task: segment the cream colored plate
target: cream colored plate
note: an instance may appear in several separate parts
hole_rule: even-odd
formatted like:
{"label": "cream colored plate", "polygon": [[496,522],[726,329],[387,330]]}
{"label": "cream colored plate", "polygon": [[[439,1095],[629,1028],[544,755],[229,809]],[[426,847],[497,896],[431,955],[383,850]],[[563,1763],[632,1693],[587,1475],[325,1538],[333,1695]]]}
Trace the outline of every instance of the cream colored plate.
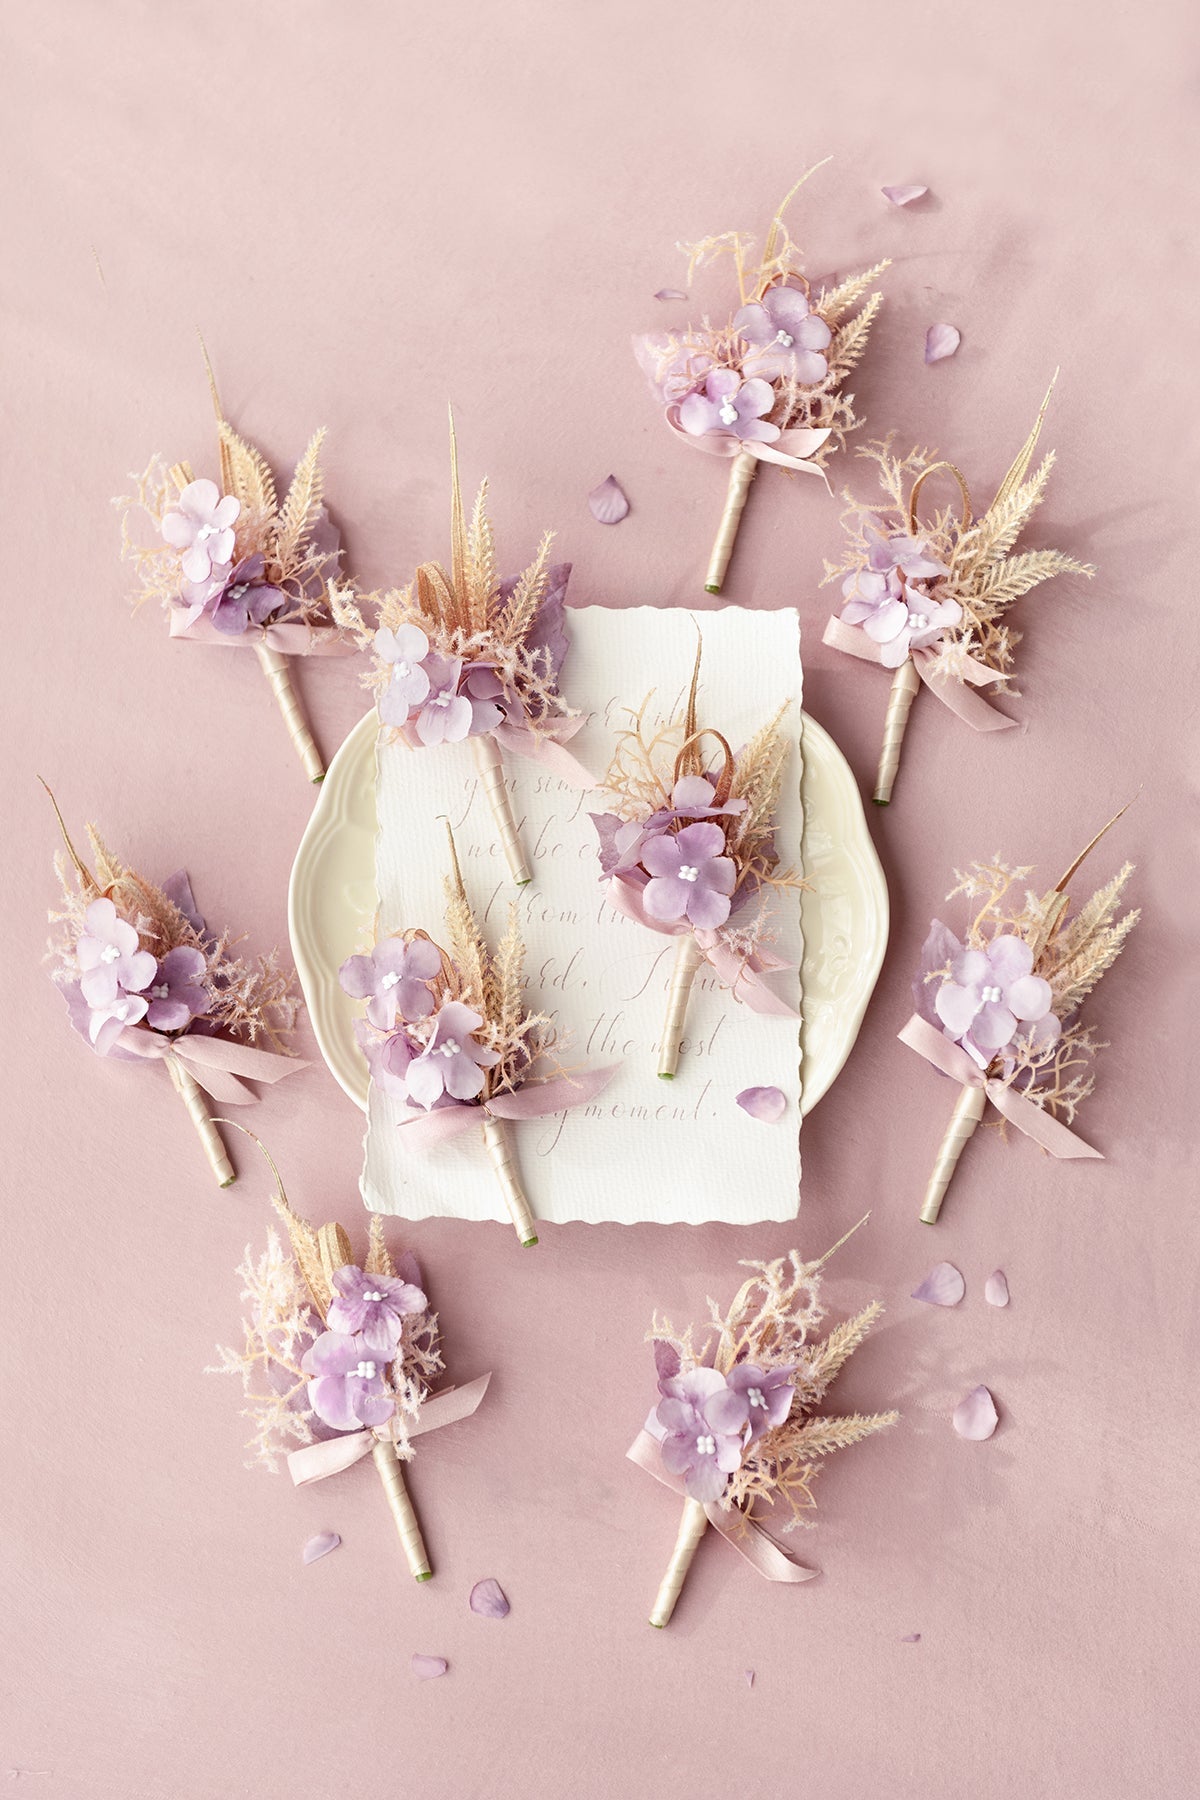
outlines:
{"label": "cream colored plate", "polygon": [[[858,788],[846,761],[826,731],[806,714],[803,719],[805,839],[805,869],[814,889],[803,896],[803,1113],[812,1109],[839,1073],[855,1040],[882,963],[888,933],[888,899],[883,873],[868,833]],[[295,961],[319,1047],[337,1082],[360,1108],[367,1110],[368,1073],[352,1029],[361,1007],[340,990],[337,973],[342,962],[360,948],[363,930],[370,927],[377,905],[374,871],[376,713],[371,711],[354,727],[331,762],[294,862],[289,891],[289,928]]]}

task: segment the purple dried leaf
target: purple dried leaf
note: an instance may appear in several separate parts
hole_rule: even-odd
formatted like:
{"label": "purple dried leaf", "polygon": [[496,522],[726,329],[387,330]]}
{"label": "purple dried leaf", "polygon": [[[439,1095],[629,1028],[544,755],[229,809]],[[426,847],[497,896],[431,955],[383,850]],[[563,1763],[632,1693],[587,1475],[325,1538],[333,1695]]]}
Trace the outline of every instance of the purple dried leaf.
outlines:
{"label": "purple dried leaf", "polygon": [[414,1677],[419,1680],[435,1679],[446,1674],[448,1667],[447,1659],[441,1657],[414,1653],[411,1659],[411,1667]]}
{"label": "purple dried leaf", "polygon": [[948,1262],[940,1262],[933,1267],[911,1295],[913,1299],[937,1306],[949,1307],[959,1304],[965,1293],[965,1281],[960,1271]]}
{"label": "purple dried leaf", "polygon": [[687,293],[681,290],[670,288],[661,288],[655,292],[653,297],[660,301],[682,301],[687,299]]}
{"label": "purple dried leaf", "polygon": [[419,1262],[414,1253],[406,1250],[394,1259],[394,1264],[398,1278],[424,1291],[424,1286]]}
{"label": "purple dried leaf", "polygon": [[894,205],[898,207],[904,207],[926,195],[929,191],[926,185],[915,185],[884,186],[881,191],[886,198]]}
{"label": "purple dried leaf", "polygon": [[588,494],[588,503],[593,516],[602,524],[611,525],[619,522],[626,517],[630,509],[628,498],[612,474]]}
{"label": "purple dried leaf", "polygon": [[672,1345],[662,1340],[654,1340],[654,1357],[657,1375],[660,1383],[676,1378],[680,1371],[681,1361],[679,1351]]}
{"label": "purple dried leaf", "polygon": [[787,1098],[779,1088],[772,1086],[756,1086],[741,1091],[736,1097],[736,1103],[752,1118],[765,1122],[777,1122],[787,1109]]}
{"label": "purple dried leaf", "polygon": [[484,1578],[472,1588],[469,1599],[470,1609],[481,1616],[494,1619],[501,1619],[507,1616],[510,1610],[509,1602],[499,1584],[494,1578]]}
{"label": "purple dried leaf", "polygon": [[303,1547],[302,1562],[306,1565],[313,1563],[339,1547],[342,1541],[336,1532],[326,1531],[317,1534],[310,1538]]}
{"label": "purple dried leaf", "polygon": [[986,1301],[991,1305],[998,1307],[1008,1306],[1010,1296],[1006,1277],[1003,1270],[997,1268],[987,1279],[984,1292]]}
{"label": "purple dried leaf", "polygon": [[953,1415],[954,1430],[962,1437],[971,1441],[983,1441],[991,1437],[998,1423],[998,1416],[992,1395],[986,1386],[980,1385],[971,1391],[957,1406]]}
{"label": "purple dried leaf", "polygon": [[958,329],[952,325],[944,323],[935,323],[928,328],[925,341],[924,361],[928,365],[954,355],[959,346],[961,339]]}

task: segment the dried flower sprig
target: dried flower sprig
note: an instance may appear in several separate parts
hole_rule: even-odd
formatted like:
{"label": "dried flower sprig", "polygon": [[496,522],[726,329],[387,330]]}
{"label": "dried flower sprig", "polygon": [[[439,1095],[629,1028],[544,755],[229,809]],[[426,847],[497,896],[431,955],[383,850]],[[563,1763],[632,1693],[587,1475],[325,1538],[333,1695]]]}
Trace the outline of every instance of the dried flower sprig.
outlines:
{"label": "dried flower sprig", "polygon": [[904,1042],[963,1085],[926,1191],[920,1218],[935,1223],[959,1157],[991,1101],[1002,1117],[1058,1158],[1098,1157],[1071,1129],[1079,1105],[1094,1089],[1090,1063],[1100,1044],[1077,1016],[1082,1003],[1116,959],[1140,914],[1136,909],[1118,918],[1124,888],[1134,868],[1128,863],[1072,915],[1067,887],[1085,857],[1115,821],[1110,821],[1054,887],[1040,897],[1024,886],[1033,869],[1011,866],[998,858],[956,872],[957,884],[948,897],[969,899],[974,914],[960,939],[938,919],[932,923],[913,988],[916,1012],[899,1036]]}
{"label": "dried flower sprig", "polygon": [[61,892],[60,907],[50,911],[53,978],[66,1000],[71,1024],[99,1055],[122,1060],[137,1058],[163,1062],[198,1132],[218,1184],[228,1187],[236,1177],[201,1089],[225,1104],[249,1104],[257,1098],[245,1079],[272,1083],[308,1065],[285,1051],[298,1006],[295,976],[281,965],[276,950],[252,960],[236,955],[237,940],[227,931],[213,935],[197,911],[186,871],[178,871],[158,887],[109,852],[92,825],[86,827],[95,870],[89,868],[73,844],[51,793],[66,850],[54,859]]}
{"label": "dried flower sprig", "polygon": [[249,1446],[256,1460],[275,1473],[282,1455],[297,1486],[339,1473],[370,1453],[374,1461],[412,1574],[418,1582],[431,1579],[432,1569],[401,1467],[414,1456],[412,1438],[474,1413],[483,1397],[489,1377],[431,1396],[430,1389],[443,1368],[436,1315],[430,1312],[420,1268],[410,1252],[394,1261],[386,1246],[381,1218],[371,1217],[367,1255],[356,1264],[346,1232],[336,1223],[315,1228],[291,1210],[275,1164],[265,1151],[278,1187],[272,1203],[287,1232],[290,1255],[271,1228],[266,1249],[257,1258],[249,1247],[238,1271],[247,1308],[242,1347],[218,1347],[219,1363],[210,1371],[240,1378],[253,1431]]}
{"label": "dried flower sprig", "polygon": [[[235,433],[223,415],[213,373],[205,357],[217,425],[220,486],[207,477],[195,478],[190,466],[154,456],[132,494],[121,499],[123,553],[134,565],[138,582],[137,605],[151,599],[168,614],[171,636],[218,646],[253,648],[271,685],[293,744],[311,781],[320,782],[325,769],[290,679],[288,657],[352,655],[356,646],[333,620],[332,601],[341,555],[339,536],[326,514],[319,457],[325,434],[318,430],[304,452],[286,494],[278,496],[272,471],[258,450]],[[149,518],[155,537],[147,543],[141,523]]]}
{"label": "dried flower sprig", "polygon": [[[560,777],[587,790],[594,778],[564,746],[585,721],[560,694],[560,673],[569,647],[564,600],[571,564],[550,562],[551,533],[545,533],[533,562],[516,578],[500,578],[484,480],[467,523],[460,488],[456,442],[451,420],[451,558],[449,571],[437,563],[421,564],[411,585],[358,599],[340,592],[334,599],[335,616],[373,656],[373,666],[365,681],[377,695],[381,724],[392,728],[393,738],[412,747],[469,741],[514,882],[525,886],[532,878],[518,834],[506,785],[503,750],[541,762]],[[369,625],[363,606],[376,609],[376,625]]]}
{"label": "dried flower sprig", "polygon": [[769,1579],[795,1582],[812,1575],[767,1534],[753,1512],[757,1501],[787,1509],[785,1532],[812,1522],[806,1515],[816,1506],[811,1490],[821,1459],[897,1422],[898,1412],[829,1416],[818,1411],[834,1378],[883,1312],[876,1301],[817,1341],[814,1334],[824,1317],[819,1272],[845,1238],[817,1262],[804,1262],[796,1251],[772,1262],[742,1262],[751,1272],[726,1313],[710,1298],[710,1318],[701,1328],[678,1331],[657,1315],[647,1339],[654,1344],[660,1402],[628,1455],[686,1497],[676,1546],[650,1616],[651,1624],[663,1628],[671,1617],[697,1546],[710,1522]]}
{"label": "dried flower sprig", "polygon": [[844,384],[863,355],[882,296],[870,291],[889,264],[886,260],[841,282],[825,284],[815,296],[784,222],[786,209],[812,169],[792,189],[770,223],[760,257],[754,260],[752,239],[735,231],[683,247],[689,258],[689,282],[696,268],[725,255],[733,259],[740,305],[726,324],[715,326],[707,319],[678,331],[635,337],[635,353],[672,430],[693,447],[731,460],[726,502],[705,579],[706,592],[720,593],[750,487],[760,460],[822,475],[830,454],[859,423]]}
{"label": "dried flower sprig", "polygon": [[[995,710],[977,690],[984,685],[1011,694],[1012,653],[1021,636],[1009,625],[1009,610],[1018,599],[1055,575],[1093,576],[1093,567],[1054,549],[1013,552],[1016,541],[1045,495],[1055,456],[1049,452],[1030,476],[1029,470],[1050,398],[1048,391],[1033,428],[984,514],[974,519],[966,480],[955,466],[922,449],[895,456],[890,440],[861,448],[859,454],[876,462],[885,503],[868,508],[847,495],[847,545],[840,564],[826,563],[826,581],[841,579],[843,598],[840,616],[829,619],[823,641],[845,652],[894,671],[874,796],[877,805],[890,803],[910,708],[921,682],[964,721],[981,732],[1008,729],[1016,723]],[[944,470],[958,485],[962,507],[944,507],[922,521],[917,506],[927,480]]]}
{"label": "dried flower sprig", "polygon": [[520,1244],[532,1248],[538,1241],[534,1216],[521,1183],[507,1129],[510,1121],[545,1117],[590,1102],[614,1076],[617,1067],[567,1071],[558,1063],[555,1025],[549,1015],[526,1008],[523,944],[516,902],[510,905],[507,929],[496,951],[490,950],[467,896],[448,821],[451,870],[446,882],[448,951],[439,948],[425,932],[413,928],[379,941],[368,955],[353,956],[339,970],[343,990],[368,1004],[356,1031],[376,1084],[412,1110],[400,1127],[406,1143],[423,1150],[478,1126]]}
{"label": "dried flower sprig", "polygon": [[[784,865],[776,844],[776,814],[794,741],[783,725],[784,707],[737,753],[720,731],[697,722],[702,638],[698,642],[687,706],[678,718],[652,733],[646,722],[649,700],[618,735],[613,760],[601,786],[612,797],[613,810],[591,815],[598,834],[600,863],[609,901],[619,911],[650,928],[679,938],[657,1071],[664,1080],[675,1077],[690,994],[700,963],[707,960],[733,993],[755,1011],[790,1018],[800,1015],[760,978],[766,972],[787,967],[770,949],[771,894],[808,887],[797,870]],[[716,772],[705,769],[704,738],[715,738],[722,759]]]}

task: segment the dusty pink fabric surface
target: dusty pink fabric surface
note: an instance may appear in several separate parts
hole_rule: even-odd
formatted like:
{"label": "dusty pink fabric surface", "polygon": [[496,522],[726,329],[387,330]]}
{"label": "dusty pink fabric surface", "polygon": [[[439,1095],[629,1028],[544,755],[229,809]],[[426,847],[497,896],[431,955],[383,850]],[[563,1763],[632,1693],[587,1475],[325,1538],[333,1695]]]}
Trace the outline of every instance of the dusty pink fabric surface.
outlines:
{"label": "dusty pink fabric surface", "polygon": [[[1197,1561],[1195,1100],[1188,1058],[1195,998],[1195,256],[1184,218],[1197,43],[1176,6],[1149,30],[1122,5],[1021,0],[997,10],[863,0],[846,14],[682,0],[432,7],[113,4],[8,9],[4,162],[6,975],[0,1764],[18,1792],[83,1800],[293,1800],[297,1794],[472,1800],[662,1796],[1183,1796],[1192,1778]],[[304,1492],[243,1466],[236,1386],[201,1372],[240,1321],[234,1265],[267,1226],[265,1177],[238,1146],[239,1185],[218,1194],[165,1078],[89,1059],[39,968],[54,833],[35,770],[149,873],[188,865],[203,910],[265,946],[284,937],[287,869],[312,801],[254,660],[169,642],[161,618],[129,615],[109,498],[155,447],[210,468],[213,436],[194,329],[203,327],[232,419],[282,464],[327,422],[329,491],[360,575],[376,582],[445,547],[445,398],[455,400],[467,478],[490,471],[503,548],[518,560],[552,522],[579,602],[706,604],[699,587],[726,471],[670,440],[628,351],[629,335],[668,317],[653,291],[685,283],[674,240],[763,222],[798,171],[833,151],[794,221],[815,273],[896,258],[859,399],[874,431],[939,445],[986,494],[1022,439],[1053,367],[1064,369],[1046,436],[1062,462],[1032,538],[1095,559],[1102,576],[1025,604],[1018,733],[978,739],[921,695],[894,807],[871,821],[893,890],[894,945],[853,1060],[806,1130],[804,1212],[797,1230],[561,1228],[524,1256],[505,1228],[429,1223],[414,1231],[458,1379],[496,1371],[478,1418],[423,1443],[411,1480],[438,1573],[427,1588],[407,1580],[370,1470]],[[733,1286],[737,1257],[823,1249],[870,1205],[873,1221],[838,1257],[828,1294],[839,1313],[882,1294],[888,1318],[840,1383],[846,1402],[903,1407],[901,1428],[834,1461],[819,1481],[820,1525],[799,1548],[823,1578],[776,1590],[707,1540],[668,1633],[644,1622],[676,1528],[676,1504],[623,1457],[652,1397],[644,1330],[655,1305],[684,1318]],[[897,1042],[915,953],[954,862],[998,850],[1054,876],[1099,820],[1142,790],[1096,873],[1129,853],[1146,919],[1091,1009],[1108,1049],[1081,1126],[1109,1160],[1062,1166],[988,1135],[971,1146],[937,1232],[915,1217],[950,1091]],[[837,508],[816,485],[765,472],[753,495],[726,598],[806,609],[809,705],[870,779],[887,678],[822,649],[821,557],[838,546]],[[363,1229],[355,1190],[361,1121],[319,1065],[268,1097],[254,1115],[302,1210]],[[330,752],[363,708],[353,664],[300,673],[316,734]],[[958,1441],[949,1413],[977,1381],[996,1392],[1003,1423],[991,1443]],[[906,1298],[940,1256],[967,1275],[967,1300],[947,1314]],[[613,470],[633,502],[623,525],[597,526],[585,495]],[[497,1576],[513,1606],[501,1624],[470,1615],[470,1585]],[[959,355],[927,370],[923,335],[940,318],[962,329]],[[300,1549],[321,1528],[341,1532],[337,1554],[305,1569]],[[928,182],[920,208],[889,209],[879,186]],[[446,1680],[413,1682],[413,1651],[448,1657]],[[983,1281],[1004,1266],[1012,1305],[986,1307]]]}

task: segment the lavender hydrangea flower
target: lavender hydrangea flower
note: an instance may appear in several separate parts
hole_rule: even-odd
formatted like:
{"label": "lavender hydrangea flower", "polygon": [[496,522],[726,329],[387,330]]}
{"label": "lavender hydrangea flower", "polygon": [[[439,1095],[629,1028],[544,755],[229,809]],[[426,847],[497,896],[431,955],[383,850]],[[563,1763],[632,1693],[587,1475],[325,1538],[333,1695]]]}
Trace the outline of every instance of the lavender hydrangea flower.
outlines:
{"label": "lavender hydrangea flower", "polygon": [[380,718],[387,724],[404,725],[415,708],[421,707],[430,693],[431,681],[424,664],[430,653],[429,639],[421,627],[406,622],[394,630],[384,627],[375,632],[374,651],[383,660],[393,666],[389,684],[379,701]]}
{"label": "lavender hydrangea flower", "polygon": [[398,1018],[414,1021],[427,1017],[434,1009],[434,1000],[427,984],[441,969],[441,955],[429,939],[420,937],[409,940],[390,936],[376,945],[369,955],[351,957],[340,967],[339,978],[343,990],[353,997],[367,1000],[366,1016],[379,1030],[392,1031]]}
{"label": "lavender hydrangea flower", "polygon": [[241,560],[229,571],[225,583],[217,592],[211,615],[213,628],[226,635],[234,636],[243,634],[251,623],[262,625],[274,614],[287,609],[291,602],[283,590],[263,580],[264,560],[260,552]]}
{"label": "lavender hydrangea flower", "polygon": [[471,699],[458,691],[463,661],[433,652],[427,659],[424,666],[430,685],[428,694],[417,713],[416,730],[420,741],[427,746],[463,741],[471,733],[474,715]]}
{"label": "lavender hydrangea flower", "polygon": [[744,305],[734,317],[733,328],[752,349],[744,364],[747,374],[768,379],[789,378],[806,387],[822,381],[829,370],[827,360],[822,353],[831,342],[832,332],[824,320],[811,311],[808,298],[802,290],[780,285],[769,288],[760,302]]}
{"label": "lavender hydrangea flower", "polygon": [[121,992],[107,1007],[89,1010],[87,1020],[87,1034],[97,1053],[106,1056],[113,1049],[125,1028],[139,1023],[146,1015],[149,1004],[142,994]]}
{"label": "lavender hydrangea flower", "polygon": [[730,1476],[742,1464],[744,1432],[750,1411],[746,1395],[733,1388],[718,1371],[705,1367],[698,1367],[660,1382],[662,1398],[655,1416],[667,1434],[660,1447],[664,1466],[670,1473],[683,1476],[686,1494],[704,1504],[720,1499]]}
{"label": "lavender hydrangea flower", "polygon": [[301,1359],[301,1370],[312,1378],[307,1383],[308,1402],[318,1418],[337,1431],[353,1431],[382,1424],[395,1412],[394,1402],[386,1390],[387,1360],[371,1350],[362,1337],[327,1330],[316,1339]]}
{"label": "lavender hydrangea flower", "polygon": [[725,836],[721,826],[704,820],[687,826],[676,834],[664,832],[651,837],[641,846],[641,863],[652,878],[645,886],[643,899],[648,914],[663,923],[687,922],[703,929],[713,929],[725,923],[729,915],[736,878],[735,864],[724,854]]}
{"label": "lavender hydrangea flower", "polygon": [[767,422],[763,416],[771,410],[775,396],[769,382],[758,378],[744,380],[736,370],[718,367],[708,376],[702,392],[689,394],[679,406],[679,425],[690,435],[700,436],[712,433],[723,433],[744,441],[772,442],[780,436],[779,428]]}
{"label": "lavender hydrangea flower", "polygon": [[424,1050],[409,1063],[405,1077],[407,1094],[412,1103],[428,1110],[445,1094],[454,1100],[465,1101],[477,1098],[484,1086],[483,1070],[499,1062],[499,1053],[477,1042],[471,1034],[484,1024],[482,1015],[461,1002],[451,1001],[442,1006],[435,1017],[432,1033],[426,1041]]}
{"label": "lavender hydrangea flower", "polygon": [[899,668],[914,649],[936,644],[943,630],[958,623],[963,613],[958,601],[936,599],[928,590],[928,584],[949,573],[948,567],[932,556],[925,541],[900,533],[886,534],[872,522],[865,527],[868,550],[866,566],[849,574],[843,583],[844,602],[841,616],[848,624],[860,626],[880,647],[880,660],[884,667]]}
{"label": "lavender hydrangea flower", "polygon": [[198,949],[184,945],[169,950],[158,964],[154,981],[144,990],[148,1005],[145,1022],[153,1029],[164,1032],[177,1032],[185,1029],[192,1019],[206,1014],[209,1007],[209,996],[202,982],[206,967],[206,959]]}
{"label": "lavender hydrangea flower", "polygon": [[235,496],[222,496],[214,481],[202,477],[184,487],[176,506],[165,511],[161,525],[163,539],[182,553],[181,564],[184,577],[190,582],[203,582],[209,578],[215,565],[230,564],[235,542],[233,527],[241,511],[240,503]]}
{"label": "lavender hydrangea flower", "polygon": [[784,1423],[790,1412],[795,1391],[790,1379],[795,1370],[795,1364],[781,1365],[765,1370],[754,1364],[737,1364],[730,1372],[728,1378],[728,1386],[746,1397],[751,1440],[758,1439],[768,1431]]}
{"label": "lavender hydrangea flower", "polygon": [[985,1061],[1010,1043],[1020,1024],[1037,1025],[1051,1013],[1052,991],[1046,980],[1033,974],[1033,949],[1021,938],[1007,933],[996,936],[984,950],[965,949],[952,961],[950,978],[943,982],[934,997],[935,1012],[950,1036],[984,1054]]}
{"label": "lavender hydrangea flower", "polygon": [[368,1274],[356,1266],[347,1265],[335,1270],[332,1279],[334,1293],[326,1315],[332,1331],[359,1338],[368,1351],[390,1362],[394,1357],[401,1338],[404,1317],[422,1313],[427,1307],[427,1298],[420,1288],[395,1276]]}
{"label": "lavender hydrangea flower", "polygon": [[101,1010],[112,1007],[121,995],[140,994],[154,978],[158,965],[153,955],[140,949],[137,930],[119,915],[111,898],[98,898],[90,904],[85,915],[85,930],[76,943],[76,961],[81,971],[80,990],[90,1009]]}

